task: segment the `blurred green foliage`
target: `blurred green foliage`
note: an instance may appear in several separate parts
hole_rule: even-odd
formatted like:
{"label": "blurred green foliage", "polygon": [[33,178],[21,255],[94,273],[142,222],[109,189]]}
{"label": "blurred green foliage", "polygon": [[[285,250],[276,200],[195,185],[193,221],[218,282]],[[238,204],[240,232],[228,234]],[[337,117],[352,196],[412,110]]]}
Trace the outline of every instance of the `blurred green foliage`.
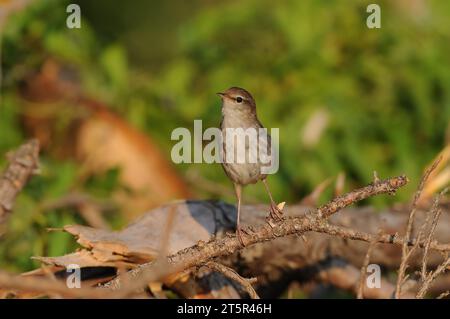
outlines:
{"label": "blurred green foliage", "polygon": [[[412,179],[411,186],[394,198],[383,196],[374,198],[370,204],[380,205],[408,199],[424,167],[447,143],[450,114],[450,1],[426,1],[420,11],[404,2],[378,1],[382,9],[382,29],[366,28],[366,6],[372,1],[305,1],[289,0],[277,1],[257,0],[235,1],[134,1],[133,5],[120,1],[78,1],[82,11],[82,28],[69,30],[65,25],[67,1],[41,0],[11,17],[2,35],[3,86],[0,122],[0,154],[4,153],[25,139],[19,119],[20,113],[17,88],[23,75],[39,66],[45,57],[53,56],[76,67],[80,74],[85,92],[110,105],[123,117],[156,140],[169,158],[171,146],[170,132],[178,126],[193,128],[193,119],[202,119],[204,127],[217,126],[220,121],[220,102],[214,93],[232,86],[241,86],[251,91],[257,100],[259,117],[266,127],[280,127],[280,172],[269,178],[275,197],[292,202],[298,200],[325,179],[345,171],[348,189],[369,182],[375,169],[381,178],[405,173]],[[0,243],[0,268],[30,269],[36,266],[28,259],[32,255],[59,255],[74,250],[74,242],[64,234],[47,233],[44,228],[84,222],[69,210],[42,212],[39,208],[41,202],[59,197],[71,190],[80,190],[105,198],[118,186],[116,172],[80,183],[80,169],[75,162],[58,160],[43,154],[42,174],[33,178],[17,202],[8,237]],[[316,144],[307,147],[302,140],[304,127],[319,108],[328,115],[328,123]],[[188,169],[198,171],[204,178],[231,186],[219,165],[182,164],[176,167],[183,175]],[[246,187],[245,193],[266,201],[262,185]],[[114,225],[121,226],[117,214],[110,219]],[[211,197],[209,193],[199,189],[199,197]],[[233,197],[221,198],[233,202]]]}

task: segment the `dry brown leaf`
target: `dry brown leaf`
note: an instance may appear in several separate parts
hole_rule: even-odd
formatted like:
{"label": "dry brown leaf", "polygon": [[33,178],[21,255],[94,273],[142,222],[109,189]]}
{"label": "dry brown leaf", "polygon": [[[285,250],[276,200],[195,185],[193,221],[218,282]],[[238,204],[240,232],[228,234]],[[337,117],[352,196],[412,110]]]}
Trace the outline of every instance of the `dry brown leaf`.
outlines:
{"label": "dry brown leaf", "polygon": [[176,208],[173,228],[168,241],[168,254],[172,254],[178,251],[196,244],[199,240],[207,241],[215,231],[216,224],[213,210],[203,203],[197,202],[175,202],[156,209],[146,214],[127,227],[120,231],[112,231],[77,225],[69,225],[62,228],[67,232],[75,236],[79,244],[85,248],[75,253],[59,257],[35,257],[36,259],[51,265],[66,266],[70,264],[78,264],[82,267],[93,266],[116,266],[120,263],[128,265],[144,263],[155,259],[161,246],[161,241],[167,220],[168,213],[172,206]]}
{"label": "dry brown leaf", "polygon": [[[166,205],[149,212],[121,231],[112,231],[77,225],[64,226],[63,230],[75,236],[79,244],[85,248],[74,253],[58,257],[33,257],[38,260],[54,267],[58,270],[71,264],[76,264],[82,267],[101,267],[132,268],[139,264],[153,260],[158,257],[161,242],[170,211],[175,207],[172,231],[168,240],[167,254],[171,254],[195,244],[200,240],[207,241],[216,231],[216,219],[220,218],[214,212],[218,205],[225,205],[224,209],[230,210],[230,205],[218,203],[211,207],[205,202],[187,202],[181,201]],[[193,278],[191,270],[187,270],[164,279],[164,284],[172,288],[187,298],[239,298],[239,294],[226,278],[208,270],[203,270],[200,277]],[[28,275],[40,275],[42,271],[38,270]],[[236,221],[231,220],[230,225]],[[285,206],[282,202],[280,207]]]}

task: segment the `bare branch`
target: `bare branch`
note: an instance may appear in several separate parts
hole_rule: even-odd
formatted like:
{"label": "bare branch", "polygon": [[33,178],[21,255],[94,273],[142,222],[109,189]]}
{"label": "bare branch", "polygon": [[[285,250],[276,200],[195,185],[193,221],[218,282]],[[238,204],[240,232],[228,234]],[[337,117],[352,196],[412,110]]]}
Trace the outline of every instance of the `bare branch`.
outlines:
{"label": "bare branch", "polygon": [[433,281],[441,274],[445,272],[450,264],[450,259],[448,256],[445,261],[434,271],[430,272],[427,276],[425,280],[419,290],[416,296],[416,298],[422,299],[425,295],[429,289]]}
{"label": "bare branch", "polygon": [[[12,154],[8,157],[9,163],[0,179],[0,227],[6,222],[7,218],[12,210],[14,202],[16,197],[25,185],[28,180],[36,171],[38,167],[38,162],[39,144],[37,140],[33,139],[22,145]],[[0,229],[0,236],[2,233],[2,229]]]}
{"label": "bare branch", "polygon": [[[417,190],[415,194],[406,229],[405,240],[402,246],[402,258],[398,273],[395,295],[396,299],[400,298],[401,292],[401,288],[405,280],[405,273],[408,266],[408,262],[409,258],[414,250],[418,247],[418,244],[413,246],[410,251],[408,248],[408,243],[411,238],[411,234],[412,230],[418,203],[424,187],[430,175],[440,162],[443,157],[439,157],[425,172],[421,180]],[[421,241],[422,229],[417,236],[417,243]]]}
{"label": "bare branch", "polygon": [[441,216],[442,211],[438,206],[441,198],[447,191],[449,189],[446,189],[440,193],[435,199],[432,207],[429,214],[433,214],[433,218],[430,230],[426,239],[422,262],[421,276],[421,280],[425,282],[427,275],[427,270],[428,254],[430,247],[432,239],[436,230],[436,227],[439,220],[440,214]]}
{"label": "bare branch", "polygon": [[221,273],[227,277],[241,285],[243,289],[247,292],[251,299],[260,299],[258,295],[251,284],[251,283],[256,281],[256,278],[248,279],[241,277],[237,272],[232,269],[228,267],[213,261],[210,261],[205,264],[205,266],[213,270],[217,271]]}
{"label": "bare branch", "polygon": [[[284,220],[271,224],[266,224],[255,228],[251,227],[246,230],[245,237],[246,247],[262,242],[294,234],[301,234],[308,231],[325,232],[329,233],[342,230],[341,228],[327,225],[325,219],[341,209],[354,203],[372,196],[385,193],[392,194],[399,188],[405,185],[408,181],[405,176],[400,176],[378,182],[356,190],[336,198],[328,204],[324,205],[317,209],[315,216],[311,217],[307,216],[303,217],[288,218]],[[131,271],[135,276],[139,276],[140,280],[135,280],[137,286],[145,282],[166,276],[172,273],[183,270],[202,265],[213,258],[229,255],[244,248],[235,236],[230,235],[223,238],[210,240],[208,243],[200,242],[196,245],[183,250],[167,258],[167,266],[162,270],[153,262],[145,264]],[[121,276],[119,276],[105,286],[116,290],[120,285]],[[365,235],[354,231],[351,235],[359,239]],[[132,289],[136,289],[135,285]]]}
{"label": "bare branch", "polygon": [[375,196],[381,194],[395,194],[396,190],[401,187],[405,185],[408,181],[406,176],[402,175],[397,177],[392,178],[382,181],[378,181],[368,185],[368,186],[361,188],[337,197],[328,203],[322,206],[317,209],[317,214],[319,218],[326,218],[332,215],[343,208],[357,202],[372,196]]}
{"label": "bare branch", "polygon": [[[358,240],[371,243],[374,239],[378,243],[392,244],[397,245],[404,245],[405,243],[409,246],[416,246],[424,249],[426,243],[423,241],[411,240],[407,241],[402,237],[397,235],[383,234],[379,235],[363,232],[349,228],[324,223],[320,225],[315,225],[312,231],[317,232],[324,233],[344,239]],[[429,248],[437,251],[444,252],[450,251],[450,244],[442,244],[435,242],[431,242]]]}
{"label": "bare branch", "polygon": [[[387,243],[397,245],[417,245],[417,247],[425,247],[427,243],[423,240],[407,240],[401,236],[385,234],[371,234],[344,227],[328,224],[327,218],[341,209],[359,200],[375,195],[385,193],[393,193],[397,189],[407,183],[406,177],[402,176],[377,182],[339,197],[318,209],[315,213],[303,216],[288,217],[284,220],[276,223],[248,227],[245,236],[247,247],[258,243],[293,234],[301,235],[306,232],[324,233],[339,238],[363,241],[371,243]],[[174,274],[187,273],[206,264],[215,258],[230,255],[244,248],[234,235],[228,234],[222,237],[214,237],[208,242],[199,241],[196,245],[177,252],[167,257],[159,258],[155,261],[141,265],[125,274],[120,274],[113,280],[101,287],[110,289],[100,289],[99,296],[106,298],[118,298],[127,296],[131,293],[143,291],[149,282],[165,281]],[[450,245],[437,243],[432,241],[428,248],[444,252],[450,250]],[[359,271],[353,286],[356,291],[358,285]],[[82,296],[77,294],[77,297],[92,297],[89,290]],[[373,296],[377,296],[378,292],[370,292]],[[168,222],[167,227],[171,228]],[[387,291],[383,291],[384,296]]]}

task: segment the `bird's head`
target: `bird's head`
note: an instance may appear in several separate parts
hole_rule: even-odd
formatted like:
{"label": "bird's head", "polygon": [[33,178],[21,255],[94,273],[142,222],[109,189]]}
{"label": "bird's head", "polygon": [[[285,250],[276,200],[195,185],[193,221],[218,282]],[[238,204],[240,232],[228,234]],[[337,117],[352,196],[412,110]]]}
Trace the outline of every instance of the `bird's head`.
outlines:
{"label": "bird's head", "polygon": [[233,110],[237,110],[243,112],[247,112],[256,113],[256,105],[254,99],[250,93],[246,90],[242,88],[236,87],[232,87],[223,92],[217,93],[222,99],[222,105],[223,109]]}

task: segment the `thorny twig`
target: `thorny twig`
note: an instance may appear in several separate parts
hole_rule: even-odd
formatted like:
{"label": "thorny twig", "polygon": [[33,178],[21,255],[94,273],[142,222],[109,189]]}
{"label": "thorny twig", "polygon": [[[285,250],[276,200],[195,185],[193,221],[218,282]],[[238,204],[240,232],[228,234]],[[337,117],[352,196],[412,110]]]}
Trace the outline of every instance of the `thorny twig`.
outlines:
{"label": "thorny twig", "polygon": [[421,180],[417,190],[415,194],[406,229],[405,240],[402,246],[402,257],[398,273],[395,293],[394,295],[396,299],[400,298],[402,285],[403,285],[408,277],[405,274],[406,270],[408,266],[408,261],[410,257],[415,250],[419,245],[417,244],[421,241],[422,231],[425,227],[422,227],[420,232],[417,234],[417,240],[415,245],[410,249],[408,247],[408,243],[411,239],[411,234],[412,230],[418,203],[424,187],[429,177],[432,172],[437,166],[441,160],[440,156],[425,172]]}
{"label": "thorny twig", "polygon": [[[164,259],[164,262],[152,262],[142,265],[128,272],[125,277],[131,279],[125,284],[120,284],[125,276],[121,275],[101,287],[111,289],[85,289],[81,291],[64,293],[63,287],[59,286],[52,290],[53,282],[46,282],[46,285],[35,286],[30,290],[48,292],[55,291],[61,294],[76,297],[119,298],[146,287],[148,282],[158,281],[172,274],[188,271],[196,267],[203,265],[216,257],[229,255],[243,248],[235,236],[230,235],[223,238],[213,238],[208,243],[200,242],[196,245],[181,251]],[[402,237],[385,234],[381,235],[374,235],[338,226],[328,224],[324,217],[319,218],[317,213],[300,217],[288,218],[271,226],[266,225],[249,229],[246,242],[250,245],[291,234],[302,234],[308,231],[323,233],[342,238],[372,242],[377,237],[376,242],[400,245],[406,244],[424,247],[425,241],[407,241]],[[329,216],[340,209],[360,200],[377,194],[393,192],[407,183],[406,177],[400,176],[375,183],[341,196],[341,201],[334,199],[332,203],[321,207],[322,216]],[[2,276],[0,280],[0,286],[14,288],[21,288],[32,287],[32,284],[25,284],[11,276]],[[445,252],[450,250],[449,245],[432,242],[429,248]]]}
{"label": "thorny twig", "polygon": [[422,284],[416,296],[416,298],[422,299],[425,295],[433,281],[441,274],[445,272],[448,268],[450,264],[450,257],[447,256],[445,261],[441,264],[439,265],[435,271],[431,271],[427,276],[425,280]]}
{"label": "thorny twig", "polygon": [[439,207],[439,202],[442,197],[449,189],[444,189],[435,199],[432,207],[430,211],[430,216],[432,213],[433,217],[431,227],[427,236],[423,256],[422,262],[421,277],[421,281],[425,281],[427,274],[427,269],[428,255],[431,243],[442,211]]}
{"label": "thorny twig", "polygon": [[[304,232],[313,231],[336,235],[342,232],[347,235],[349,239],[363,239],[366,234],[326,224],[326,218],[337,212],[341,209],[354,203],[372,196],[385,193],[392,194],[399,188],[405,185],[408,180],[404,175],[392,178],[377,182],[338,197],[333,200],[329,203],[318,208],[314,216],[310,216],[290,218],[277,222],[271,225],[268,224],[250,229],[244,234],[247,247],[254,244],[293,234],[303,234]],[[148,263],[130,271],[140,279],[135,282],[142,284],[158,276],[166,276],[172,273],[201,265],[214,258],[229,255],[243,248],[238,239],[234,236],[229,236],[224,238],[216,238],[206,243],[202,242],[196,245],[181,251],[167,258],[167,263],[169,266],[162,269],[153,262]],[[104,286],[113,289],[118,289],[120,286],[121,276],[119,276]]]}
{"label": "thorny twig", "polygon": [[421,278],[422,283],[416,296],[416,298],[422,299],[425,295],[429,289],[436,277],[445,272],[450,264],[450,259],[448,256],[448,251],[445,255],[445,261],[439,265],[436,270],[427,273],[427,265],[428,253],[431,242],[434,235],[439,218],[442,212],[438,207],[439,199],[449,190],[446,188],[437,196],[433,204],[433,207],[431,211],[433,214],[433,220],[426,241],[422,263]]}

